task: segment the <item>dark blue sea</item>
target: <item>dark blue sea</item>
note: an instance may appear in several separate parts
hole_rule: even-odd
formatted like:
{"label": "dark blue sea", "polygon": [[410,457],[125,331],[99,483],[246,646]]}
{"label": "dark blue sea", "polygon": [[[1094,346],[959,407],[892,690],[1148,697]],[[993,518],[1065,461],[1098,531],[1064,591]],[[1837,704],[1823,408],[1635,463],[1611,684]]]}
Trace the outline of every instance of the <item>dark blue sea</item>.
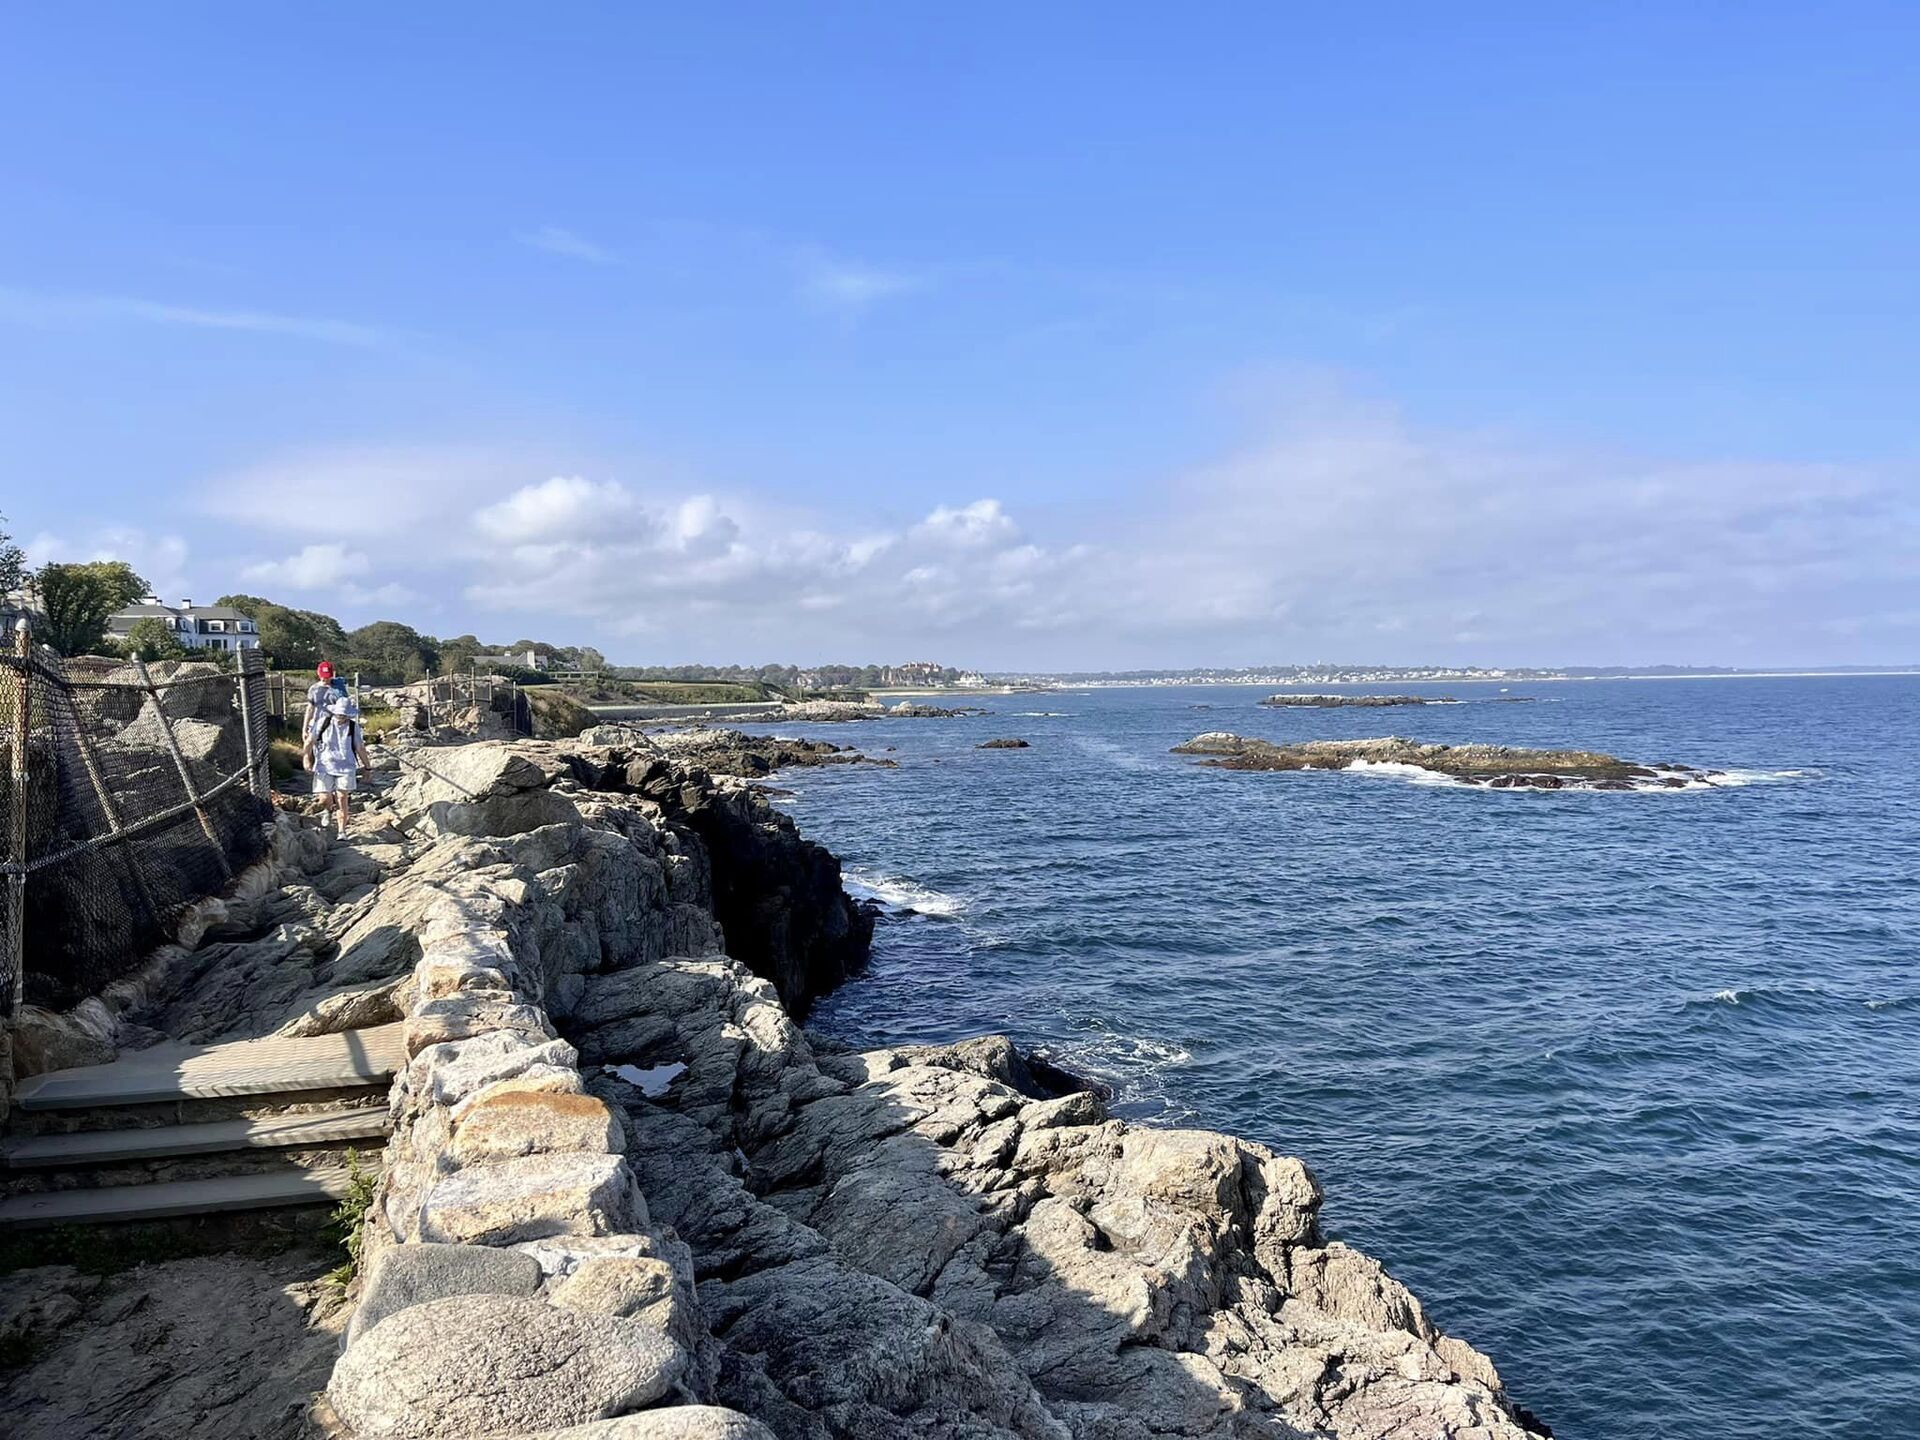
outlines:
{"label": "dark blue sea", "polygon": [[[1385,1261],[1445,1327],[1491,1354],[1514,1396],[1570,1440],[1892,1440],[1920,1435],[1920,677],[1514,683],[1536,703],[1496,703],[1496,685],[1450,687],[1469,704],[1390,711],[1261,709],[1249,687],[1114,689],[989,698],[991,717],[808,727],[807,733],[893,755],[900,767],[789,771],[792,814],[843,858],[856,888],[917,912],[881,922],[870,971],[819,1007],[815,1026],[859,1044],[938,1041],[996,1029],[1112,1084],[1127,1117],[1223,1129],[1305,1158],[1326,1186],[1325,1228]],[[1291,740],[1381,735],[1599,749],[1634,759],[1728,768],[1737,784],[1671,793],[1486,791],[1384,773],[1235,773],[1203,768],[1167,749],[1205,729]],[[1027,751],[975,750],[997,735],[1030,739]]]}

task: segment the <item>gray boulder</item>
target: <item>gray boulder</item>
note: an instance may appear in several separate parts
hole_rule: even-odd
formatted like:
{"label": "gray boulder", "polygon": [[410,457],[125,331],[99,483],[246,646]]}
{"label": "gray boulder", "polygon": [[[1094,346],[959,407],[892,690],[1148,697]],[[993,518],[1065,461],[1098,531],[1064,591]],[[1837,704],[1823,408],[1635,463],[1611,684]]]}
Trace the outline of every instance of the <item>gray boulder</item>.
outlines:
{"label": "gray boulder", "polygon": [[399,1311],[366,1330],[336,1364],[327,1393],[335,1411],[359,1439],[413,1440],[508,1435],[608,1418],[655,1403],[674,1392],[687,1365],[687,1355],[656,1329],[619,1318],[560,1308],[532,1298],[495,1295],[466,1295],[425,1302]]}
{"label": "gray boulder", "polygon": [[422,1243],[386,1246],[377,1253],[364,1280],[361,1301],[350,1322],[345,1339],[348,1346],[388,1316],[418,1304],[468,1294],[530,1296],[538,1290],[544,1276],[534,1258],[514,1250],[483,1246]]}

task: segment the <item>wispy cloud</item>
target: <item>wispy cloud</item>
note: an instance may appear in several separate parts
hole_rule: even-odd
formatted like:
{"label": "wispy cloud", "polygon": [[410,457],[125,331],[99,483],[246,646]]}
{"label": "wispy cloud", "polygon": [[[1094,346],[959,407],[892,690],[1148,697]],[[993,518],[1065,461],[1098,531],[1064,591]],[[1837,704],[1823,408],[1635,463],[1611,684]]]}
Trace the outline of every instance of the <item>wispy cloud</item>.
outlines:
{"label": "wispy cloud", "polygon": [[848,315],[861,314],[878,302],[899,297],[924,288],[926,277],[900,269],[832,258],[817,251],[802,251],[798,258],[800,297],[814,306]]}
{"label": "wispy cloud", "polygon": [[519,233],[515,238],[524,245],[566,258],[596,264],[610,264],[617,258],[611,250],[561,226],[547,225],[533,231]]}
{"label": "wispy cloud", "polygon": [[329,318],[297,316],[257,310],[210,308],[119,296],[57,294],[0,286],[0,321],[41,326],[83,324],[138,323],[288,336],[327,343],[358,346],[375,346],[385,343],[390,335],[377,327]]}
{"label": "wispy cloud", "polygon": [[305,546],[297,552],[276,561],[266,561],[249,565],[242,570],[242,577],[252,583],[275,584],[298,590],[321,590],[337,586],[368,573],[371,564],[365,554],[336,543],[318,543]]}

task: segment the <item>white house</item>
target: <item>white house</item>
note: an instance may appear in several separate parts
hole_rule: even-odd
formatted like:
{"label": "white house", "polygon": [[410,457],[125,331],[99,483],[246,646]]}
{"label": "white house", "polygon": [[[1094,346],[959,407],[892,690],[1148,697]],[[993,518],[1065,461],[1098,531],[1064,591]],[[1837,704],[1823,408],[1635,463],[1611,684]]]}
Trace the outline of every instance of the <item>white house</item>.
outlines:
{"label": "white house", "polygon": [[189,598],[176,607],[168,606],[154,596],[120,611],[109,618],[108,626],[110,638],[122,641],[139,621],[157,618],[178,641],[191,648],[231,651],[258,648],[259,640],[256,623],[230,606],[219,605],[195,606]]}
{"label": "white house", "polygon": [[548,660],[534,649],[530,648],[525,651],[499,654],[479,654],[474,656],[473,663],[476,669],[483,670],[490,668],[509,667],[540,671],[548,669]]}

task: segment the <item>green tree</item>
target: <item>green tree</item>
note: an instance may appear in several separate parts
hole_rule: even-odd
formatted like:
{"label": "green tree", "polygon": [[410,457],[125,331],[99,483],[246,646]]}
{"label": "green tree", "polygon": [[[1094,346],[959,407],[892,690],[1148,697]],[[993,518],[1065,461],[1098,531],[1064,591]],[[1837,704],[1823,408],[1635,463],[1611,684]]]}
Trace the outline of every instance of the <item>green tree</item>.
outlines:
{"label": "green tree", "polygon": [[346,632],[334,618],[323,613],[289,608],[256,596],[239,594],[220,597],[219,604],[228,605],[255,621],[260,636],[260,646],[275,666],[284,669],[310,669],[323,659],[344,660],[349,648]]}
{"label": "green tree", "polygon": [[[7,595],[23,587],[27,580],[26,558],[23,550],[4,529],[0,529],[0,602],[4,602]],[[0,524],[4,524],[4,517],[0,515]]]}
{"label": "green tree", "polygon": [[191,652],[159,617],[150,616],[135,622],[119,645],[121,650],[131,658],[136,656],[144,661],[175,660],[184,658]]}
{"label": "green tree", "polygon": [[99,652],[103,646],[109,617],[150,593],[150,587],[127,563],[119,561],[98,561],[79,564],[48,563],[35,572],[33,580],[47,622],[41,638],[61,654],[68,656]]}
{"label": "green tree", "polygon": [[387,683],[408,683],[427,678],[435,673],[439,662],[439,650],[432,640],[400,622],[377,621],[348,633],[346,638],[350,662],[363,672],[365,678]]}
{"label": "green tree", "polygon": [[487,649],[473,634],[466,634],[440,643],[439,652],[438,672],[443,675],[461,674],[471,670],[475,657]]}

